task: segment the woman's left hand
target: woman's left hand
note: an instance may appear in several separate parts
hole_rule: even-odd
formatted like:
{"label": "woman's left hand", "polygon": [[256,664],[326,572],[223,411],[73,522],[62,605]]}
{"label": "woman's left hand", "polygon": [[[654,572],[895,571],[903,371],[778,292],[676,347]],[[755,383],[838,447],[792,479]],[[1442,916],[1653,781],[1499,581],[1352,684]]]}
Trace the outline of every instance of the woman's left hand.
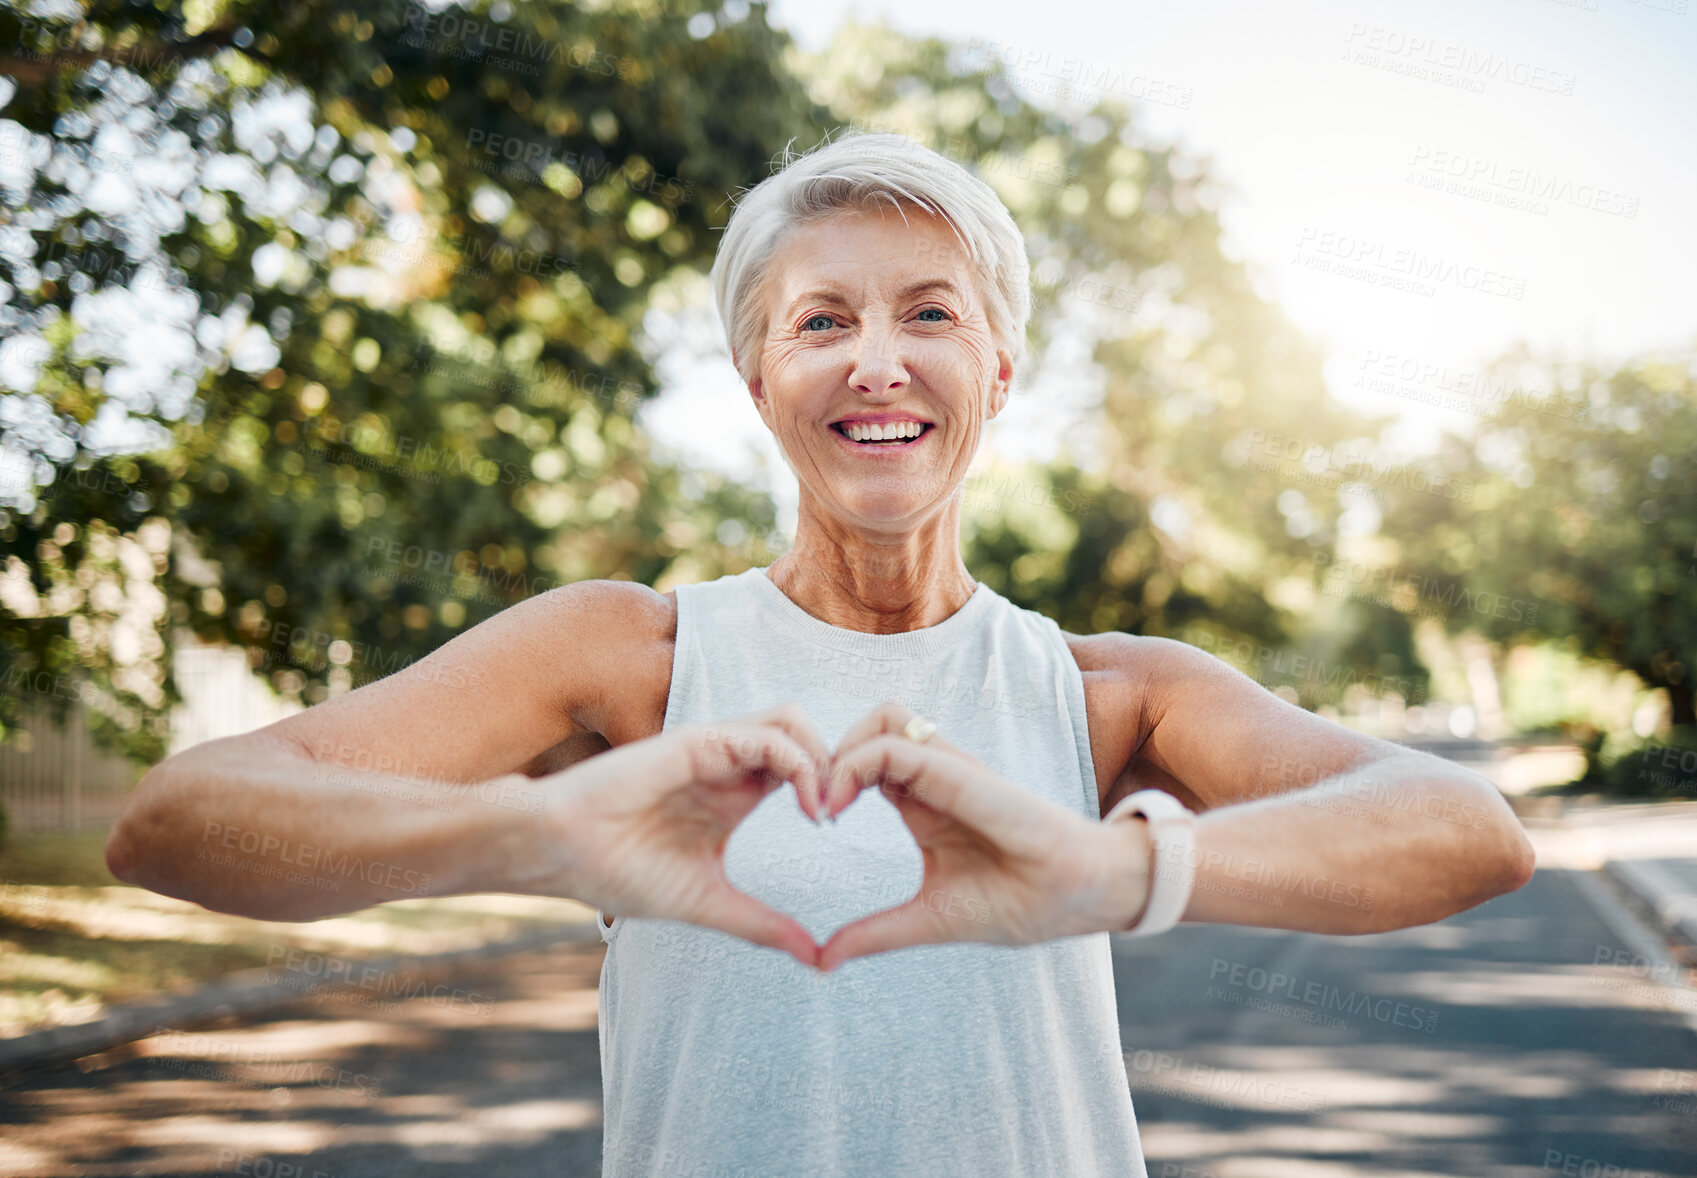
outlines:
{"label": "woman's left hand", "polygon": [[839,928],[820,951],[819,967],[827,972],[848,959],[919,944],[973,941],[1015,946],[1128,926],[1146,899],[1149,844],[1140,822],[1106,825],[1071,811],[1000,776],[935,732],[922,744],[900,734],[914,712],[899,704],[886,702],[850,730],[833,753],[824,810],[834,818],[865,789],[878,787],[899,811],[921,851],[925,873],[918,894],[905,904],[864,917]]}

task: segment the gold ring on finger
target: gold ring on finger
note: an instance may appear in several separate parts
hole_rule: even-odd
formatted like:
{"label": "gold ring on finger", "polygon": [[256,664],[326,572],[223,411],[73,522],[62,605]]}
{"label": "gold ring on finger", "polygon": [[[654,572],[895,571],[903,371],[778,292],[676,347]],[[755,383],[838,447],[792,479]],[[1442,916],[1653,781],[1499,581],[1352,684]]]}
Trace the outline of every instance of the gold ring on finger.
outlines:
{"label": "gold ring on finger", "polygon": [[908,721],[902,730],[903,736],[917,743],[925,743],[938,728],[935,723],[923,716],[915,714]]}

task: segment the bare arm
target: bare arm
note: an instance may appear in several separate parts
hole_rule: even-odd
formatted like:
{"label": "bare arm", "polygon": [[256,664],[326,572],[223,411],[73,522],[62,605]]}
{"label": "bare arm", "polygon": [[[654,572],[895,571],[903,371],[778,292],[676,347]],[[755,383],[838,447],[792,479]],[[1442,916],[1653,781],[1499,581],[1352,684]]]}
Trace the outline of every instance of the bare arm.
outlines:
{"label": "bare arm", "polygon": [[[1534,869],[1533,848],[1515,816],[1490,782],[1449,762],[1352,731],[1285,702],[1216,657],[1171,639],[1128,637],[1119,640],[1112,657],[1138,688],[1126,697],[1139,700],[1139,743],[1122,786],[1165,788],[1193,807],[1199,805],[1196,885],[1184,919],[1329,933],[1367,933],[1434,922],[1524,885]],[[1142,847],[1126,850],[1127,863],[1141,864],[1148,839],[1142,823],[1129,823],[1122,838],[1144,840]]]}
{"label": "bare arm", "polygon": [[560,747],[594,751],[610,675],[641,660],[641,645],[666,639],[667,602],[652,590],[630,583],[591,581],[562,587],[507,609],[393,675],[246,735],[205,742],[166,759],[146,774],[113,829],[106,848],[108,866],[118,878],[219,911],[272,920],[308,920],[415,896],[497,891],[570,895],[546,862],[560,778],[532,780],[520,772],[537,759],[558,759]]}

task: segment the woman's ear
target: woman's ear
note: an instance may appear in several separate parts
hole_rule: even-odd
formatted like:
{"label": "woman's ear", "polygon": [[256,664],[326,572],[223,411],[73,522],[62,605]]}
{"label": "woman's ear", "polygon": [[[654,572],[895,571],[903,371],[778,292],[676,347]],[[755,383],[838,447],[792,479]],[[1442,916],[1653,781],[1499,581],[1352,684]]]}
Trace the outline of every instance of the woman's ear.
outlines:
{"label": "woman's ear", "polygon": [[[758,409],[765,397],[759,386],[759,379],[744,382]],[[742,371],[737,353],[733,348],[731,355],[733,366],[736,370],[740,380]]]}
{"label": "woman's ear", "polygon": [[1013,375],[1013,359],[1011,353],[999,348],[996,353],[997,371],[993,377],[989,394],[989,410],[987,419],[994,419],[1005,406],[1010,392]]}
{"label": "woman's ear", "polygon": [[770,431],[772,423],[768,415],[769,404],[760,378],[758,376],[747,383],[747,388],[757,412]]}

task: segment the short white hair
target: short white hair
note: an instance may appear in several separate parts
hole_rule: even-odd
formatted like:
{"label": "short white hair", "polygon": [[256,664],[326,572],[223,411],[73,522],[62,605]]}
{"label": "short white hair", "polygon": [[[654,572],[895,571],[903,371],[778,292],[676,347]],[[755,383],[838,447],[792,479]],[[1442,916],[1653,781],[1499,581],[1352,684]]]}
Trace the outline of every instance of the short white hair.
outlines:
{"label": "short white hair", "polygon": [[1015,376],[1022,375],[1027,354],[1025,335],[1031,312],[1030,266],[1023,237],[1010,212],[990,186],[959,163],[903,135],[852,131],[798,155],[784,149],[780,170],[751,189],[735,204],[710,272],[714,300],[741,377],[749,385],[758,377],[761,346],[768,326],[762,301],[769,264],[793,230],[842,212],[867,210],[885,201],[901,210],[903,202],[940,216],[953,230],[970,257],[992,331],[1013,356]]}

